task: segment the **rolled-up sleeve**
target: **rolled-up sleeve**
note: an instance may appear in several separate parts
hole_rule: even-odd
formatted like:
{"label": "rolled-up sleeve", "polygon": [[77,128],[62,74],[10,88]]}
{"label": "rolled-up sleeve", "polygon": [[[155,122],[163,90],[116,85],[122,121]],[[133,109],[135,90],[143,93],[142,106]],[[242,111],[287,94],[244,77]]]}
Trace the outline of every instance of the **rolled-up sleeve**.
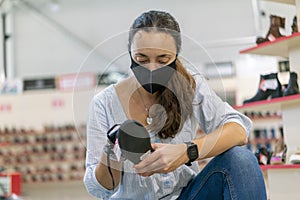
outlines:
{"label": "rolled-up sleeve", "polygon": [[226,123],[231,122],[235,122],[241,125],[245,130],[248,137],[252,126],[252,123],[250,119],[241,113],[234,109],[226,102],[225,102],[218,96],[215,93],[209,86],[206,80],[203,76],[197,74],[193,76],[195,77],[196,85],[195,97],[193,103],[194,111],[194,115],[198,122],[201,129],[207,134],[213,131],[220,126]]}
{"label": "rolled-up sleeve", "polygon": [[108,190],[101,186],[97,180],[95,174],[95,170],[101,156],[103,148],[106,143],[106,133],[108,129],[107,125],[106,112],[105,107],[101,101],[98,95],[93,98],[90,104],[87,125],[87,138],[86,161],[86,169],[84,179],[84,183],[87,190],[90,194],[98,198],[104,199],[108,199],[114,193],[110,190]]}

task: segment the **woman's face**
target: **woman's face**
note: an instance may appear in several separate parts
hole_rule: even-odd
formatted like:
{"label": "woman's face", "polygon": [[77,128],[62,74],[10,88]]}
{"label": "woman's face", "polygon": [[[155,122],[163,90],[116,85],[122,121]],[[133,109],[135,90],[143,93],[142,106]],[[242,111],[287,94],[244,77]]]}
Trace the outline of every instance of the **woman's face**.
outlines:
{"label": "woman's face", "polygon": [[131,54],[134,61],[140,65],[150,70],[154,70],[167,65],[171,63],[175,60],[177,51],[175,41],[173,37],[169,34],[162,32],[152,32],[138,31],[134,36],[132,41],[131,48]]}

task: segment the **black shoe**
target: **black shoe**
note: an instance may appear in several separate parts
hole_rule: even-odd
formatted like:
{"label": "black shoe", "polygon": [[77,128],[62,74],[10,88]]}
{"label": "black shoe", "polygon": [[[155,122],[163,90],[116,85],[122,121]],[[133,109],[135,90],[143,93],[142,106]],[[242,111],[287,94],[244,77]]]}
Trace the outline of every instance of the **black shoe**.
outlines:
{"label": "black shoe", "polygon": [[278,73],[273,73],[265,75],[260,75],[260,79],[259,86],[258,90],[254,97],[251,98],[246,100],[243,102],[244,104],[257,101],[264,100],[271,96],[271,98],[275,98],[283,96],[282,95],[282,87],[278,79],[277,74]]}
{"label": "black shoe", "polygon": [[283,92],[283,96],[287,96],[292,95],[299,94],[299,88],[298,84],[297,79],[298,78],[296,73],[294,72],[290,72],[290,77],[289,82],[287,88],[285,88]]}
{"label": "black shoe", "polygon": [[138,122],[133,120],[128,120],[121,124],[121,125],[118,131],[117,136],[119,145],[123,156],[135,164],[139,163],[142,160],[145,153],[149,153],[153,150],[151,145],[150,136],[148,132],[144,126]]}
{"label": "black shoe", "polygon": [[268,150],[266,147],[260,147],[260,148],[256,150],[255,155],[258,161],[259,165],[269,165],[273,154],[273,152]]}
{"label": "black shoe", "polygon": [[292,29],[292,34],[299,32],[298,31],[297,18],[298,17],[294,16],[293,21],[293,23],[291,27]]}

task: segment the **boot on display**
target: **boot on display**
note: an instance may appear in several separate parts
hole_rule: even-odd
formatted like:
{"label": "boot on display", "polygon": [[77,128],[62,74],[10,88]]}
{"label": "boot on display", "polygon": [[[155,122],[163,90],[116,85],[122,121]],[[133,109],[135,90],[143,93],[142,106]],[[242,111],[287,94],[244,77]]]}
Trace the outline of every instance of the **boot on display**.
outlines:
{"label": "boot on display", "polygon": [[293,72],[290,72],[290,78],[288,83],[287,88],[285,88],[283,92],[283,96],[287,96],[292,95],[299,94],[299,87],[297,79],[298,79],[297,73]]}
{"label": "boot on display", "polygon": [[260,78],[259,87],[256,94],[252,98],[248,99],[243,102],[244,104],[257,101],[264,100],[265,100],[270,97],[273,98],[281,97],[282,95],[282,88],[281,84],[278,79],[277,74],[278,73],[273,73],[265,75],[260,75]]}
{"label": "boot on display", "polygon": [[298,33],[297,17],[295,16],[293,19],[293,23],[291,27],[292,29],[292,34],[296,33],[297,31]]}
{"label": "boot on display", "polygon": [[285,28],[285,18],[278,16],[274,15],[270,15],[270,27],[268,32],[265,38],[261,37],[258,37],[256,41],[256,44],[260,44],[264,42],[270,41],[274,41],[277,38],[279,38],[283,36],[280,32],[280,28]]}

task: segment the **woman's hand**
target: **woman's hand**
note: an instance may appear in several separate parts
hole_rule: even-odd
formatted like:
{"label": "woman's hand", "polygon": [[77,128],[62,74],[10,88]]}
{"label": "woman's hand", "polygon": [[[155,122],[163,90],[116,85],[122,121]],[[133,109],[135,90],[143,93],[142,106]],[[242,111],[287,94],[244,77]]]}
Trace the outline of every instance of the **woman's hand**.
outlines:
{"label": "woman's hand", "polygon": [[134,166],[134,168],[139,175],[144,176],[150,176],[155,173],[167,173],[173,171],[180,166],[188,162],[188,157],[186,152],[187,148],[186,144],[182,143],[183,144],[167,144],[157,143],[152,145],[153,150],[154,148],[154,152],[148,156],[143,160],[141,162]]}

